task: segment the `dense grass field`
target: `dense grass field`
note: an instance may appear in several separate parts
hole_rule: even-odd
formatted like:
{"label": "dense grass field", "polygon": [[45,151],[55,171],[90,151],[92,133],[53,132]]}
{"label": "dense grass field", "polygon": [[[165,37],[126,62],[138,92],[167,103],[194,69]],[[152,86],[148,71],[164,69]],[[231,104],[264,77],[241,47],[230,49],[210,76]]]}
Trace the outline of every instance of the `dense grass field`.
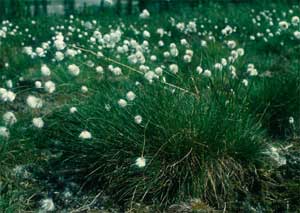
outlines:
{"label": "dense grass field", "polygon": [[159,14],[144,10],[140,14],[118,17],[111,10],[100,16],[88,13],[61,17],[45,17],[3,20],[0,27],[0,212],[226,212],[299,212],[300,205],[300,6],[295,3],[271,2],[263,3],[207,3],[195,8],[175,8]]}

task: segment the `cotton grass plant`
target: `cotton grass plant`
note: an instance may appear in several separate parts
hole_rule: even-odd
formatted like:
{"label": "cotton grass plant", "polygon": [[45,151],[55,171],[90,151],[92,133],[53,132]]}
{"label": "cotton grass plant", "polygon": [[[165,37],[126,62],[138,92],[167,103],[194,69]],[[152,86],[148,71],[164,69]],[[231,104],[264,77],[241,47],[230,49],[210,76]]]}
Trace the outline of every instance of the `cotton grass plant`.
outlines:
{"label": "cotton grass plant", "polygon": [[[299,24],[297,20],[299,7],[278,6],[277,10],[237,6],[241,15],[237,18],[235,9],[224,8],[219,4],[213,4],[207,9],[200,6],[197,10],[176,14],[169,14],[163,21],[146,10],[133,17],[113,20],[107,16],[100,20],[89,17],[70,16],[62,20],[58,19],[53,21],[42,19],[20,22],[20,28],[9,21],[4,21],[1,26],[5,35],[1,40],[0,53],[6,56],[0,62],[5,65],[0,90],[1,105],[0,112],[3,117],[0,123],[0,161],[4,166],[5,174],[0,176],[6,183],[11,170],[23,163],[37,165],[38,177],[63,180],[74,179],[87,192],[102,190],[120,204],[128,207],[135,202],[166,207],[174,203],[198,198],[203,202],[220,209],[226,209],[229,202],[254,200],[253,191],[264,191],[255,184],[267,184],[270,179],[267,169],[284,168],[289,162],[283,153],[286,147],[272,145],[274,139],[297,140],[299,125],[299,91],[298,32]],[[44,196],[37,204],[43,209],[59,209],[55,199]],[[15,52],[9,45],[13,42],[19,45],[20,57],[14,57]],[[43,23],[43,30],[36,30],[35,25]],[[25,155],[32,156],[24,160]]]}
{"label": "cotton grass plant", "polygon": [[[218,94],[212,95],[209,88],[206,96],[204,91],[199,97],[180,91],[174,92],[157,81],[150,85],[146,81],[136,85],[132,82],[125,82],[107,83],[103,81],[98,85],[99,92],[95,92],[83,105],[80,101],[75,103],[77,111],[73,113],[69,113],[69,106],[54,112],[47,119],[48,127],[36,140],[48,142],[55,152],[63,154],[56,160],[62,162],[61,166],[65,168],[82,181],[87,188],[97,185],[112,195],[120,203],[135,201],[148,203],[153,202],[164,205],[186,198],[199,197],[209,202],[216,202],[221,206],[237,190],[242,190],[242,182],[245,177],[244,173],[262,159],[262,151],[266,145],[263,131],[257,121],[234,100],[229,103],[219,102],[222,97]],[[128,104],[122,105],[115,100],[126,96],[125,90],[132,90],[137,98],[133,100],[127,100]],[[137,122],[136,115],[140,116]],[[242,164],[247,166],[242,169]],[[55,159],[52,166],[56,164]]]}

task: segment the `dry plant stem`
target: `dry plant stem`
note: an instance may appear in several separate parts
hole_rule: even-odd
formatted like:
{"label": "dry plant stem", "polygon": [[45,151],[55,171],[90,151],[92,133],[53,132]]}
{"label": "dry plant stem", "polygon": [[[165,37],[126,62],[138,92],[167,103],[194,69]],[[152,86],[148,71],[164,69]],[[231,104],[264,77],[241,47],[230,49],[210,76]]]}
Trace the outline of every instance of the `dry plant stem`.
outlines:
{"label": "dry plant stem", "polygon": [[[125,68],[129,70],[137,73],[141,75],[144,75],[144,73],[136,69],[125,64],[119,62],[111,58],[105,56],[101,56],[101,58],[108,62],[110,62],[116,64]],[[182,91],[182,92],[191,94],[196,97],[199,98],[199,94],[197,94],[188,90],[173,84],[162,81],[161,82],[161,83],[166,85],[172,88]],[[91,50],[86,49],[81,47],[79,47],[75,45],[73,45],[73,48],[78,49],[85,52],[89,53],[97,57],[99,57],[97,53]]]}

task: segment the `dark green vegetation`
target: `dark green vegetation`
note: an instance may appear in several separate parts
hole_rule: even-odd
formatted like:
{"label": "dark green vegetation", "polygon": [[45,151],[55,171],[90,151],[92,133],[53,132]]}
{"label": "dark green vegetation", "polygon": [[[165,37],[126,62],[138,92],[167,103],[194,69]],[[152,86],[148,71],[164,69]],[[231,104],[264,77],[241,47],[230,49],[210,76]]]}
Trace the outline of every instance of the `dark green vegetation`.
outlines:
{"label": "dark green vegetation", "polygon": [[[15,20],[12,25],[1,23],[11,32],[16,29],[15,35],[7,33],[7,37],[0,40],[0,73],[3,79],[0,83],[0,88],[7,88],[7,80],[13,80],[12,91],[17,95],[14,103],[0,101],[0,116],[9,111],[14,112],[18,121],[9,128],[10,138],[0,137],[0,210],[11,212],[47,209],[41,201],[47,198],[53,199],[56,211],[86,211],[102,207],[112,210],[143,212],[148,208],[136,209],[136,203],[141,203],[156,212],[165,210],[176,203],[189,203],[192,211],[213,209],[232,212],[297,212],[299,208],[300,178],[299,126],[300,122],[300,77],[299,73],[300,43],[293,34],[300,26],[291,24],[292,17],[300,15],[299,6],[285,2],[276,2],[272,4],[226,4],[222,2],[181,9],[175,12],[171,9],[160,16],[153,14],[147,19],[137,19],[138,15],[116,18],[110,10],[105,17],[91,16],[80,15],[74,19],[41,17],[34,19],[37,23],[33,24],[31,19]],[[127,59],[136,49],[129,45],[130,51],[122,54],[117,48],[133,38],[139,45],[148,40],[148,48],[141,48],[149,69],[154,71],[159,66],[163,65],[163,76],[149,80],[149,75],[137,64],[130,64]],[[52,39],[56,32],[63,35],[68,48],[83,47],[82,51],[72,58],[66,55],[62,61],[54,60],[56,51]],[[112,32],[118,28],[123,34],[113,47],[107,47],[108,42],[93,43],[91,39],[97,30],[104,34]],[[45,57],[31,57],[23,52],[23,46],[38,47],[48,40],[50,44]],[[29,94],[42,98],[44,103],[42,109],[30,109],[25,102]],[[49,79],[57,84],[54,93],[45,92],[43,88],[36,88],[35,81],[47,82]],[[183,32],[176,25],[182,21],[187,26],[190,21],[195,21],[198,30]],[[173,57],[163,57],[164,52],[169,50],[171,42],[177,46],[180,55]],[[77,64],[81,70],[79,76],[72,76],[68,71],[69,64]],[[131,99],[125,96],[130,90],[136,95],[135,100],[126,100],[127,106],[120,107],[119,99]],[[41,64],[47,64],[51,71],[51,76],[41,76]],[[41,117],[45,123],[41,129],[31,123],[34,117]],[[289,29],[278,32],[279,22],[285,20],[290,23]],[[193,50],[191,63],[187,63],[182,60],[187,50]],[[114,75],[108,65],[119,66],[122,70],[122,75]],[[225,35],[220,32],[228,25],[235,29],[231,34]],[[92,134],[86,139],[79,136],[85,129]],[[178,64],[178,74],[169,69],[170,64]],[[166,33],[162,38],[156,32],[158,28],[163,28]],[[95,71],[97,66],[104,67],[104,73],[100,74]],[[138,158],[145,159],[145,166],[135,163]],[[249,64],[253,64],[259,73],[251,75],[255,68],[249,69]],[[221,71],[215,65],[225,59]],[[227,41],[235,41],[236,47],[230,48]],[[96,57],[94,53],[101,51],[106,57]],[[144,29],[151,33],[151,37],[143,36]],[[163,48],[157,45],[160,39],[166,44]],[[200,75],[196,70],[197,65],[204,69]],[[76,107],[77,112],[70,114],[70,107]],[[181,44],[181,39],[187,39],[188,46]],[[82,92],[81,86],[87,86],[88,92]],[[241,47],[245,53],[234,53]],[[152,55],[157,56],[157,60],[149,60]],[[237,54],[236,59],[232,62],[230,58]],[[137,114],[141,116],[141,123],[136,118]],[[0,126],[5,126],[5,122],[1,120]],[[210,77],[205,70],[211,70]],[[273,32],[272,36],[265,32]]]}

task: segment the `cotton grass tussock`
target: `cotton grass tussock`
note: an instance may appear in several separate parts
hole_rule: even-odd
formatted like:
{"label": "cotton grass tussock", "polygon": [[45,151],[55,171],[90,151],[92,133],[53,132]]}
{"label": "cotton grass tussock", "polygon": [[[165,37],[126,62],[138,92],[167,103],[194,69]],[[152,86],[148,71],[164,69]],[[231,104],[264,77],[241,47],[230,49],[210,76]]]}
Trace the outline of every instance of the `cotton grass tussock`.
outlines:
{"label": "cotton grass tussock", "polygon": [[[257,8],[251,11],[247,4],[233,11],[214,3],[205,7],[200,6],[183,14],[167,12],[163,20],[157,21],[158,15],[152,15],[146,10],[127,18],[94,20],[72,15],[55,23],[44,23],[49,31],[41,32],[22,23],[18,26],[8,21],[0,23],[0,49],[5,56],[0,64],[2,79],[0,93],[2,119],[0,123],[0,141],[8,141],[8,152],[0,146],[0,163],[7,162],[6,153],[16,153],[17,160],[19,151],[9,149],[16,147],[27,147],[31,157],[42,146],[47,147],[47,164],[43,170],[49,169],[49,179],[72,179],[82,185],[81,191],[103,190],[117,203],[125,204],[137,202],[166,208],[172,204],[197,197],[204,203],[215,208],[234,212],[232,201],[239,200],[243,206],[248,204],[261,209],[252,203],[266,204],[257,200],[254,191],[267,195],[263,190],[255,188],[252,183],[266,184],[264,173],[272,174],[274,161],[277,167],[289,172],[290,159],[284,157],[284,149],[273,145],[273,141],[279,139],[292,144],[298,137],[299,124],[298,101],[297,49],[299,18],[297,7],[287,10],[287,6],[276,10]],[[50,197],[41,202],[41,211],[61,211],[61,202],[54,203]],[[12,49],[9,45],[18,45],[21,50],[17,57],[5,52]],[[272,196],[272,200],[288,200],[292,207],[293,199]],[[29,25],[42,24],[38,21],[29,21]],[[104,5],[113,5],[113,1],[105,1]],[[70,199],[70,193],[66,189],[64,195]],[[247,9],[249,16],[243,16]],[[16,146],[14,141],[20,141]]]}
{"label": "cotton grass tussock", "polygon": [[[131,199],[134,188],[130,188],[131,192],[126,197],[120,196],[129,188],[122,184],[120,189],[120,183],[129,179],[133,163],[137,169],[142,169],[147,167],[146,171],[150,178],[145,184],[149,185],[159,182],[161,186],[166,181],[175,181],[172,176],[168,176],[162,179],[157,179],[162,173],[153,173],[158,168],[163,172],[168,174],[193,166],[189,163],[197,159],[198,152],[210,152],[205,155],[215,156],[214,152],[210,148],[203,150],[203,146],[196,143],[198,136],[207,145],[213,143],[208,146],[219,146],[217,141],[222,140],[224,134],[229,133],[228,128],[235,129],[236,135],[234,138],[239,136],[239,131],[244,132],[243,128],[251,128],[256,133],[258,138],[251,140],[251,144],[258,149],[262,144],[255,144],[261,136],[259,128],[255,122],[251,121],[243,123],[241,122],[236,123],[231,121],[232,112],[233,108],[229,107],[226,114],[218,112],[218,104],[216,104],[216,108],[204,117],[199,115],[207,110],[204,102],[199,101],[191,95],[184,95],[177,91],[173,95],[162,87],[154,87],[149,83],[147,87],[148,94],[144,95],[142,90],[135,91],[136,97],[134,107],[130,105],[126,105],[126,112],[130,113],[133,109],[145,113],[146,118],[139,115],[134,116],[134,122],[128,122],[127,116],[123,117],[125,112],[123,108],[110,109],[113,111],[108,113],[105,108],[102,109],[97,107],[103,103],[104,106],[112,98],[107,95],[102,95],[99,93],[91,100],[88,105],[82,105],[80,114],[85,115],[91,113],[91,109],[98,115],[105,116],[99,120],[94,120],[92,123],[93,128],[97,127],[97,132],[94,133],[95,138],[114,138],[116,139],[103,146],[108,148],[108,153],[101,157],[97,156],[98,160],[102,159],[100,164],[94,166],[109,169],[112,173],[117,172],[120,179],[113,179],[118,182],[108,187],[112,190],[116,192],[116,199],[121,198],[127,200]],[[172,188],[177,191],[186,184],[192,184],[188,181],[178,188],[176,184],[161,188],[149,187],[149,198],[167,196],[164,191]],[[167,143],[172,134],[178,133],[179,129],[186,129],[186,124],[192,122],[200,129],[194,134],[188,130],[181,133],[177,137],[181,140],[174,139]],[[207,134],[216,119],[223,120],[214,124],[216,125],[221,123],[227,127],[225,132],[221,130],[224,128],[217,128],[216,136],[221,137],[215,141]],[[111,155],[115,155],[121,146],[127,158],[120,153],[117,154],[119,157],[124,156],[128,160],[112,163],[108,163]],[[248,136],[244,137],[243,142],[233,145],[235,138],[228,144],[233,150],[237,149],[243,152],[237,156],[250,155],[245,153],[240,149],[236,147],[245,143],[249,143]],[[193,116],[187,118],[181,110],[183,106],[191,112],[196,111]],[[85,164],[84,160],[91,162],[93,156],[85,155],[90,157],[81,158],[80,164]],[[206,161],[204,161],[193,168],[193,171],[197,171],[204,166]],[[144,157],[136,157],[136,153],[142,152],[147,153],[147,159]],[[164,128],[171,133],[165,136],[159,134]],[[141,181],[140,176],[134,176],[134,181],[129,183],[131,184]],[[130,137],[137,143],[131,143],[127,144],[125,138]],[[97,173],[93,174],[90,178],[97,178],[101,173],[100,169]],[[155,155],[160,146],[162,152],[157,159]],[[138,190],[136,192],[139,200],[143,195],[142,191]],[[121,165],[123,165],[124,170],[119,174],[117,168]],[[151,120],[144,126],[142,125],[143,119]],[[185,144],[183,148],[177,149],[179,144]],[[184,180],[184,176],[179,176],[180,181]],[[143,102],[147,103],[147,108],[143,107]],[[100,143],[96,146],[102,150]],[[113,92],[113,86],[108,86],[111,90]],[[121,104],[126,99],[120,99]],[[243,114],[233,114],[239,117]],[[121,128],[125,123],[127,128]],[[137,130],[137,124],[142,130]],[[209,120],[213,123],[205,124]],[[152,101],[157,100],[159,105]],[[67,165],[76,165],[71,162]],[[77,119],[77,116],[69,119]],[[253,150],[252,154],[257,153]],[[131,150],[127,155],[127,151]],[[161,165],[158,167],[153,165]],[[196,106],[192,107],[194,103]],[[88,151],[84,149],[81,151]],[[120,145],[126,143],[126,145]]]}

